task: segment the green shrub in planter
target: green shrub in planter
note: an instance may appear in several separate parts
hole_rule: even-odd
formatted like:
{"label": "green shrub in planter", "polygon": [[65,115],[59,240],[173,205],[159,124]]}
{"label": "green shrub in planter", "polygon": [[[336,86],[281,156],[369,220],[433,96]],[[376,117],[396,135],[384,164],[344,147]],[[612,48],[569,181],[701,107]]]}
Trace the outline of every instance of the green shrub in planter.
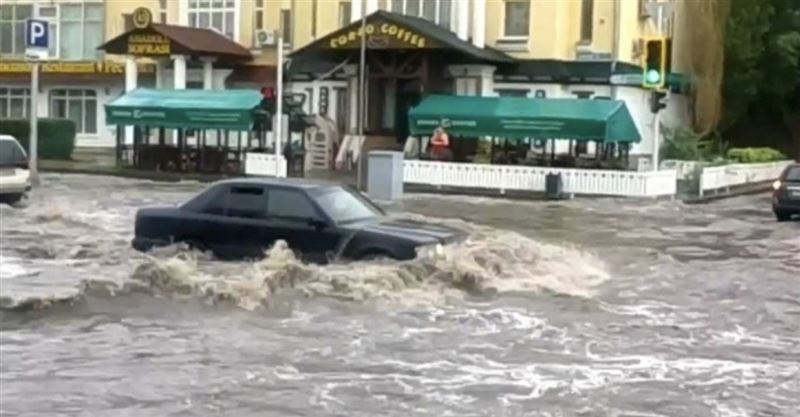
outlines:
{"label": "green shrub in planter", "polygon": [[[38,154],[40,159],[50,159],[67,160],[71,159],[71,155],[74,148],[76,132],[75,122],[67,119],[54,119],[42,118],[38,120]],[[4,119],[0,121],[0,134],[6,134],[15,137],[25,149],[29,152],[29,132],[30,122],[26,119]]]}
{"label": "green shrub in planter", "polygon": [[766,147],[761,147],[757,148],[754,147],[750,148],[736,148],[730,149],[727,153],[727,158],[736,162],[743,163],[763,163],[783,160],[787,158],[780,151]]}

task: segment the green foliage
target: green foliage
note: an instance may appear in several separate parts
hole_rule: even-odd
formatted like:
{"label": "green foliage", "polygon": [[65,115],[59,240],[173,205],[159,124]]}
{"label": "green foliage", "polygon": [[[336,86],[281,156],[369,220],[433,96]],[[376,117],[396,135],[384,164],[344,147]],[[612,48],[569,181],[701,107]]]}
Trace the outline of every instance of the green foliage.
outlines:
{"label": "green foliage", "polygon": [[740,163],[758,163],[778,161],[787,159],[785,155],[775,149],[762,147],[763,148],[736,148],[730,149],[727,153],[727,158]]}
{"label": "green foliage", "polygon": [[717,161],[723,158],[727,149],[727,144],[717,135],[702,136],[688,129],[682,128],[664,131],[665,140],[661,150],[664,159],[670,159],[690,161]]}
{"label": "green foliage", "polygon": [[[39,119],[37,127],[38,133],[38,154],[41,159],[50,159],[67,160],[71,159],[71,155],[74,148],[76,129],[73,121],[66,119],[48,119]],[[29,152],[29,144],[30,122],[26,119],[2,119],[0,122],[0,134],[6,134],[12,136],[18,140],[25,150]]]}

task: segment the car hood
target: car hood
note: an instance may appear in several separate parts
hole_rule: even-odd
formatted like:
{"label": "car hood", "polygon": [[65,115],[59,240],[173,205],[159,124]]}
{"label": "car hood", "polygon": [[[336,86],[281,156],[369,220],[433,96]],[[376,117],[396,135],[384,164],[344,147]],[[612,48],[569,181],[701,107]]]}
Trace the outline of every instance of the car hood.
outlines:
{"label": "car hood", "polygon": [[413,241],[419,244],[425,244],[440,243],[444,244],[451,243],[460,239],[466,235],[463,231],[453,228],[421,222],[401,220],[383,220],[378,222],[362,224],[357,227],[362,232],[386,236],[390,236]]}

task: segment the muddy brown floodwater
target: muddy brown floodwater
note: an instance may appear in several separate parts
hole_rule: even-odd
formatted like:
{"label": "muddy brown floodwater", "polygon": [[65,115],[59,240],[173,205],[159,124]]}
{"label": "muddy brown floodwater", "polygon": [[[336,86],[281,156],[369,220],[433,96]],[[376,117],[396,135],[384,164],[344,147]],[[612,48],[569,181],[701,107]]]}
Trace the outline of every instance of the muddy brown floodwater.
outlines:
{"label": "muddy brown floodwater", "polygon": [[800,223],[774,223],[767,195],[741,197],[707,205],[609,199],[577,200],[557,203],[414,195],[388,207],[393,216],[423,218],[469,229],[471,240],[446,250],[445,257],[400,263],[336,264],[324,267],[301,264],[280,244],[262,262],[224,263],[173,247],[146,257],[129,249],[136,208],[184,201],[204,186],[195,183],[165,184],[101,177],[47,175],[25,209],[0,208],[0,415],[7,416],[457,416],[681,416],[799,416],[800,408]]}

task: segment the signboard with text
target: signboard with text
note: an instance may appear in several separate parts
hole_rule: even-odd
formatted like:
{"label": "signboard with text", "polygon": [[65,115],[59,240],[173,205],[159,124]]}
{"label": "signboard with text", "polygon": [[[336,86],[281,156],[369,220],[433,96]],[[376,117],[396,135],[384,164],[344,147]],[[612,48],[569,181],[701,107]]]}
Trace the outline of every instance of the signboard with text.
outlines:
{"label": "signboard with text", "polygon": [[[108,61],[52,61],[40,64],[40,72],[43,74],[50,74],[79,75],[86,74],[105,75],[124,74],[124,64],[116,62]],[[29,74],[34,66],[30,63],[22,61],[5,61],[0,61],[0,74]],[[155,73],[155,64],[138,63],[139,73]]]}
{"label": "signboard with text", "polygon": [[41,20],[27,19],[25,25],[25,34],[26,56],[31,59],[46,59],[48,55],[49,41],[49,22]]}
{"label": "signboard with text", "polygon": [[360,25],[333,34],[328,41],[326,46],[331,49],[360,49],[362,36],[366,33],[366,44],[369,49],[426,49],[440,47],[435,41],[423,34],[398,24],[382,21],[373,21],[366,24],[363,29]]}

